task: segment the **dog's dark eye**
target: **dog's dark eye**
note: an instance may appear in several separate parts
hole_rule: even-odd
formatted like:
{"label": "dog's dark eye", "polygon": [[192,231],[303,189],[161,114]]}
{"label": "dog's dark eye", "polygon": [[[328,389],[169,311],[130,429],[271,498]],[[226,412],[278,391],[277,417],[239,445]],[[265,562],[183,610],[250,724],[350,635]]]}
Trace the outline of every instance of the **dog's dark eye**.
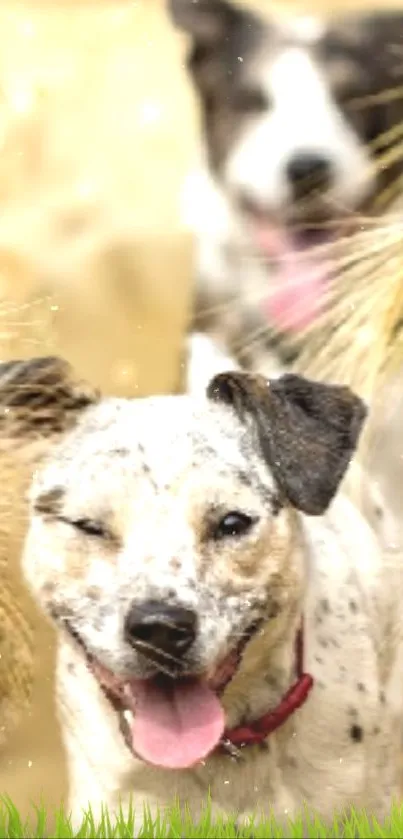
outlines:
{"label": "dog's dark eye", "polygon": [[269,106],[269,102],[265,92],[257,88],[243,88],[235,92],[231,100],[231,104],[235,110],[241,113],[258,113],[267,110]]}
{"label": "dog's dark eye", "polygon": [[218,540],[230,537],[234,537],[246,535],[251,529],[255,522],[253,518],[241,512],[233,511],[224,516],[213,529],[213,537]]}

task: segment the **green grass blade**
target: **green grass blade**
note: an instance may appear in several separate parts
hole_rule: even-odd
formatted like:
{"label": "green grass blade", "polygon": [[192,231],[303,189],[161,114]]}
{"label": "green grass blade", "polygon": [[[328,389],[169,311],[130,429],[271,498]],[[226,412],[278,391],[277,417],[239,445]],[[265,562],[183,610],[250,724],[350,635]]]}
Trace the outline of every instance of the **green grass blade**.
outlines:
{"label": "green grass blade", "polygon": [[48,814],[42,801],[39,806],[32,806],[32,817],[25,822],[11,800],[4,795],[0,800],[0,839],[37,839],[51,836],[55,839],[150,839],[216,839],[259,839],[289,837],[296,839],[361,839],[403,837],[403,804],[396,802],[391,809],[390,817],[380,824],[368,813],[353,810],[339,817],[335,816],[331,824],[324,824],[317,814],[310,812],[306,806],[299,816],[282,825],[277,824],[272,816],[262,818],[260,814],[245,821],[238,820],[235,815],[231,817],[212,816],[211,800],[207,801],[197,821],[193,820],[188,806],[177,801],[169,808],[155,814],[145,805],[141,817],[141,827],[136,826],[136,813],[131,804],[125,813],[121,807],[116,814],[103,809],[99,820],[95,817],[90,806],[83,814],[81,825],[73,831],[71,819],[62,805],[54,814]]}

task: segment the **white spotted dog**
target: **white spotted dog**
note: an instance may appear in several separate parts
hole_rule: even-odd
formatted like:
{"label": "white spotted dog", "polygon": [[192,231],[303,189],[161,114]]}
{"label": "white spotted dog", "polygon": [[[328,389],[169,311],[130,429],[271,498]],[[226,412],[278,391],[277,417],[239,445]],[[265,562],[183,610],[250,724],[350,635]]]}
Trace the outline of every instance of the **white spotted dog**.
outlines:
{"label": "white spotted dog", "polygon": [[23,557],[23,570],[42,608],[53,621],[58,635],[57,700],[69,765],[70,805],[75,825],[90,802],[96,818],[105,804],[111,811],[134,804],[137,832],[146,806],[162,811],[176,798],[197,819],[210,793],[213,817],[236,813],[241,824],[253,814],[292,818],[306,805],[330,823],[335,813],[355,805],[382,820],[399,794],[398,771],[402,726],[403,649],[401,596],[403,564],[382,561],[373,533],[349,500],[336,492],[356,447],[366,412],[362,401],[346,388],[317,383],[289,374],[274,380],[235,370],[215,376],[204,393],[133,400],[106,398],[77,383],[64,361],[48,358],[0,366],[0,425],[2,445],[26,458],[33,444],[37,463],[30,493],[30,521]]}

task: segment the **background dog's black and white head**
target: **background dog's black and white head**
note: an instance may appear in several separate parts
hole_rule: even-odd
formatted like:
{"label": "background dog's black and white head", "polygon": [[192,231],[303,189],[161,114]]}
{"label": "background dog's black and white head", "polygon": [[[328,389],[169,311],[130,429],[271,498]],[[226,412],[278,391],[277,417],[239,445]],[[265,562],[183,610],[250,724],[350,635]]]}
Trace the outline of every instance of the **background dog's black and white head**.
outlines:
{"label": "background dog's black and white head", "polygon": [[[293,15],[264,16],[226,0],[170,0],[174,22],[192,37],[187,66],[199,97],[209,172],[231,212],[247,231],[250,244],[267,262],[285,285],[298,269],[300,278],[298,297],[304,297],[304,307],[299,299],[297,326],[304,326],[313,317],[327,272],[323,260],[309,261],[301,268],[301,259],[311,246],[322,245],[356,224],[357,213],[366,215],[402,169],[402,155],[387,155],[395,139],[393,131],[403,116],[403,98],[397,92],[403,69],[403,14],[360,15],[329,21]],[[274,319],[285,309],[291,315],[290,300],[280,296],[269,315]]]}

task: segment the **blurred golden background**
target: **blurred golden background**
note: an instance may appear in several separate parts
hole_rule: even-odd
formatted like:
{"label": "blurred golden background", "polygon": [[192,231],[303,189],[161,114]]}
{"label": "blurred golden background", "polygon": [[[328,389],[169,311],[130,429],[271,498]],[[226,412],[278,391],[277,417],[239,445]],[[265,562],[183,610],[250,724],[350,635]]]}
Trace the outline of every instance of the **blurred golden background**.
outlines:
{"label": "blurred golden background", "polygon": [[[20,3],[3,0],[0,10],[0,194],[2,205],[0,224],[0,280],[1,358],[18,357],[57,351],[69,359],[81,374],[108,392],[132,395],[177,390],[181,384],[183,341],[191,305],[192,245],[179,223],[179,188],[191,161],[198,133],[197,107],[183,67],[184,43],[170,24],[162,0],[74,0]],[[4,615],[17,597],[21,610],[35,626],[34,653],[37,667],[32,711],[24,713],[20,725],[7,738],[0,755],[0,789],[25,811],[45,793],[48,806],[57,806],[65,790],[64,764],[52,700],[53,638],[20,586],[18,559],[24,528],[23,490],[28,476],[16,474],[13,462],[3,460],[1,545],[5,584]],[[328,7],[320,0],[291,5],[323,11],[369,5],[365,0],[338,0]],[[252,1],[262,9],[271,9],[269,0]],[[16,680],[15,691],[24,690],[23,680]],[[10,621],[16,633],[18,621]],[[25,648],[21,637],[21,657]]]}

